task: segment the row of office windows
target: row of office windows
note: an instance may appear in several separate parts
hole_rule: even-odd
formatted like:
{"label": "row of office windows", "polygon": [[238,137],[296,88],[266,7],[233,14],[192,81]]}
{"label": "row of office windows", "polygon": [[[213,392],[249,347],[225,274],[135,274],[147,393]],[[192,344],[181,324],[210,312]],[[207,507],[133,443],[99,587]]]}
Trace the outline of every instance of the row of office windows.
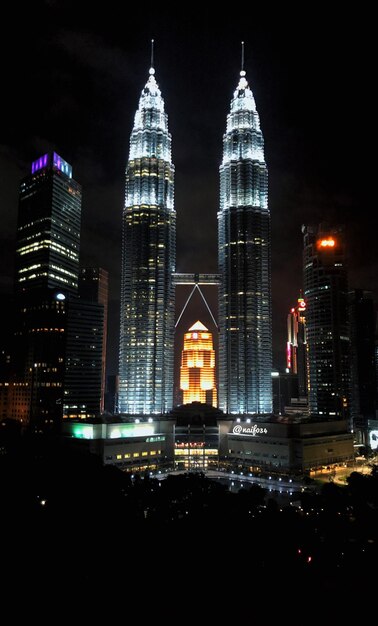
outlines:
{"label": "row of office windows", "polygon": [[288,459],[288,455],[283,455],[279,456],[275,454],[270,454],[267,452],[244,451],[235,451],[230,449],[229,454],[240,456],[251,455],[257,458],[257,457],[261,457],[266,458],[271,457],[275,459],[279,458],[284,459]]}
{"label": "row of office windows", "polygon": [[[150,451],[146,451],[122,454],[120,453],[115,456],[116,460],[121,461],[119,460],[143,457],[161,455],[162,451],[160,450],[152,450]],[[106,460],[111,460],[115,457],[111,456],[105,456]]]}

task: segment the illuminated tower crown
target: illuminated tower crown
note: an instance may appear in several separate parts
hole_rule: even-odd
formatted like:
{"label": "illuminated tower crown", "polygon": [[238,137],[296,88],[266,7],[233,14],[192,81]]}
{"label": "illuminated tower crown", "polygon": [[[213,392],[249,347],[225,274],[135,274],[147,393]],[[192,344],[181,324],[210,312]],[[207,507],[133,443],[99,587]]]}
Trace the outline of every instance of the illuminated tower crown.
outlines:
{"label": "illuminated tower crown", "polygon": [[217,399],[215,379],[215,352],[213,348],[213,340],[212,335],[204,325],[198,320],[184,336],[184,347],[182,353],[182,358],[180,372],[180,388],[183,392],[183,404],[187,404],[193,402],[198,402],[207,403],[217,407]]}

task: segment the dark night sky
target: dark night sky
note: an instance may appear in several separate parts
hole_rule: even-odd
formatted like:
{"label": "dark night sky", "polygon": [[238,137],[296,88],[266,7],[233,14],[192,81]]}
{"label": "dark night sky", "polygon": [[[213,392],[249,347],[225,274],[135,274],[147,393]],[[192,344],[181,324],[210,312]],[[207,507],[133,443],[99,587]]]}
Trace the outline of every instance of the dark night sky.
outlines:
{"label": "dark night sky", "polygon": [[[238,79],[241,40],[246,40],[246,75],[255,96],[265,140],[265,153],[269,170],[272,223],[273,315],[275,361],[283,351],[286,338],[286,315],[301,287],[301,224],[321,220],[345,223],[349,245],[350,286],[371,289],[378,295],[376,241],[377,223],[368,186],[373,179],[365,162],[373,129],[373,71],[372,18],[360,8],[330,16],[329,4],[314,3],[295,11],[286,5],[277,14],[276,3],[265,2],[262,11],[253,4],[235,5],[234,12],[217,14],[195,3],[180,5],[179,16],[140,4],[127,19],[128,5],[109,0],[96,9],[92,3],[52,0],[44,2],[17,3],[2,24],[2,118],[0,138],[1,267],[0,286],[3,293],[11,290],[19,179],[29,171],[30,161],[52,148],[73,165],[74,176],[83,186],[82,237],[81,264],[104,266],[111,274],[110,372],[115,370],[117,358],[117,324],[124,175],[129,138],[140,93],[148,77],[150,38],[156,38],[155,73],[164,97],[173,141],[173,159],[176,168],[175,199],[178,223],[177,242],[177,271],[217,271],[217,244],[218,170],[222,153],[222,139],[231,98]],[[180,330],[197,318],[195,302]],[[202,309],[198,314],[206,324],[210,321]],[[186,294],[178,293],[178,311]],[[242,6],[248,7],[250,17],[243,14]],[[209,298],[215,307],[216,299],[214,292]]]}

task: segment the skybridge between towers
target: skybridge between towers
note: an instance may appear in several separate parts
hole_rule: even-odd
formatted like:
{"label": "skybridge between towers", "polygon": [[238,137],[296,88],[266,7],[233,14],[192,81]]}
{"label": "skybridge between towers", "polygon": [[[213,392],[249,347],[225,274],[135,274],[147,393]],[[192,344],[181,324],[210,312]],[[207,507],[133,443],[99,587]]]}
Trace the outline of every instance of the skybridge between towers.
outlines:
{"label": "skybridge between towers", "polygon": [[212,273],[198,274],[200,273],[173,273],[173,284],[175,287],[179,285],[193,285],[193,288],[175,324],[175,328],[177,328],[182,316],[186,309],[195,291],[198,290],[211,317],[217,329],[219,329],[218,325],[202,291],[199,285],[214,286],[218,287],[220,283],[220,275]]}
{"label": "skybridge between towers", "polygon": [[173,283],[175,286],[180,285],[207,285],[218,286],[220,283],[220,275],[211,273],[200,274],[192,273],[173,273]]}

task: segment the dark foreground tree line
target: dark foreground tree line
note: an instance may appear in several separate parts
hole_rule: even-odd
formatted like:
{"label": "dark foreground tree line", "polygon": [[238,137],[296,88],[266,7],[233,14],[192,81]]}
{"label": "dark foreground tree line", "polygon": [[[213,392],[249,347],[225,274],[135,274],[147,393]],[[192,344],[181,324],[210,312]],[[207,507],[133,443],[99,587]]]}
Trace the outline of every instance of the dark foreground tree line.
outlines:
{"label": "dark foreground tree line", "polygon": [[283,597],[294,593],[298,597],[313,589],[320,598],[346,596],[362,589],[365,595],[375,584],[370,572],[377,562],[378,518],[378,472],[374,469],[371,476],[352,474],[345,488],[326,483],[320,495],[300,492],[293,497],[293,503],[282,506],[259,486],[244,487],[237,493],[230,493],[227,484],[209,480],[202,474],[185,474],[160,480],[147,476],[134,478],[113,466],[103,467],[97,457],[73,451],[60,442],[36,443],[30,441],[0,457],[0,480],[2,555],[2,575],[6,584],[21,580],[28,589],[49,594],[74,588],[89,593],[102,589],[101,593],[139,589],[148,584],[150,591],[177,589],[186,594],[202,585],[248,587],[255,594],[270,591]]}

